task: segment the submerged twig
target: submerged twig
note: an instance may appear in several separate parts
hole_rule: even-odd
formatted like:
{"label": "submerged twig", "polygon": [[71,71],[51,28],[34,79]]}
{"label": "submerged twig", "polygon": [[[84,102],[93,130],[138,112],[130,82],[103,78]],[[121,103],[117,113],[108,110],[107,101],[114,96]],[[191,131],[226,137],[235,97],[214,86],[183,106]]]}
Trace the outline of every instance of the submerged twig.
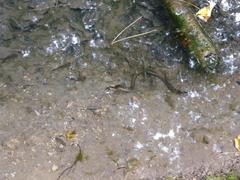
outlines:
{"label": "submerged twig", "polygon": [[134,38],[146,35],[152,33],[159,31],[160,30],[156,28],[152,30],[138,34],[130,36],[124,38],[118,39],[119,37],[120,36],[128,29],[136,23],[141,19],[144,17],[142,16],[141,16],[135,20],[126,27],[121,31],[120,30],[120,34],[119,32],[116,37],[112,40],[111,45],[115,45],[114,44],[125,40]]}
{"label": "submerged twig", "polygon": [[163,77],[156,73],[157,72],[151,71],[147,71],[147,74],[154,76],[160,79],[167,87],[170,91],[176,94],[183,94],[187,93],[186,91],[182,91],[176,88],[171,84],[167,78],[166,74],[164,72]]}
{"label": "submerged twig", "polygon": [[121,31],[120,30],[120,34],[119,32],[118,34],[113,40],[111,44],[115,44],[114,43],[119,36],[121,35],[128,29],[141,19],[144,17],[142,16],[141,16],[138,18],[126,27]]}
{"label": "submerged twig", "polygon": [[[163,6],[170,19],[176,26],[176,27],[181,33],[177,38],[180,44],[184,49],[187,53],[189,58],[185,58],[191,68],[196,70],[199,72],[213,74],[217,73],[220,64],[222,60],[218,49],[209,36],[201,26],[200,23],[190,10],[186,6],[183,1],[175,0],[163,0],[162,2]],[[179,13],[180,8],[183,13]]]}
{"label": "submerged twig", "polygon": [[142,74],[146,74],[159,78],[166,86],[170,91],[176,94],[183,94],[187,93],[186,91],[182,91],[176,88],[171,84],[167,78],[166,74],[164,72],[162,77],[161,75],[157,73],[152,70],[148,69],[147,69],[145,70],[144,70],[138,73],[133,75],[131,79],[130,89],[134,89],[136,80],[138,76]]}
{"label": "submerged twig", "polygon": [[73,163],[68,167],[63,170],[58,177],[57,180],[59,180],[66,172],[71,170],[77,163],[77,162],[81,161],[79,162],[83,161],[84,158],[83,155],[81,148],[79,144],[77,144],[77,145],[79,149],[79,151]]}
{"label": "submerged twig", "polygon": [[119,39],[120,40],[116,40],[111,43],[112,45],[119,42],[130,39],[142,36],[155,32],[160,31],[158,29],[155,29],[142,33],[134,35]]}
{"label": "submerged twig", "polygon": [[128,93],[126,92],[130,92],[130,90],[122,84],[119,84],[115,85],[111,85],[106,88],[105,89],[106,92],[112,91],[111,90],[116,92],[117,91],[124,92]]}

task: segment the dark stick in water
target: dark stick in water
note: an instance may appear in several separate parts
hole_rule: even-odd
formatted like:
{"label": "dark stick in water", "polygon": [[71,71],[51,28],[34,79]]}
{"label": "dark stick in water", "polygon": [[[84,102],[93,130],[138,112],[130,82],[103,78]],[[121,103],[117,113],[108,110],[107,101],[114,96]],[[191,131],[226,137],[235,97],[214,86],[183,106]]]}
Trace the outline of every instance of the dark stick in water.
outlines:
{"label": "dark stick in water", "polygon": [[220,53],[218,49],[204,30],[198,21],[196,17],[192,12],[188,4],[184,3],[183,1],[175,0],[160,0],[163,7],[178,30],[179,34],[178,38],[179,42],[182,46],[189,56],[188,61],[190,67],[202,72],[212,73],[216,73],[221,59]]}
{"label": "dark stick in water", "polygon": [[134,89],[136,81],[138,76],[142,74],[146,74],[159,78],[166,86],[170,91],[176,94],[184,94],[188,92],[182,91],[176,88],[171,84],[167,78],[166,74],[164,72],[163,75],[161,75],[154,71],[149,69],[146,69],[142,71],[138,73],[132,75],[131,79],[131,83],[129,89]]}
{"label": "dark stick in water", "polygon": [[84,158],[83,155],[81,148],[79,144],[77,144],[77,145],[79,149],[79,151],[73,163],[68,167],[63,170],[58,177],[57,180],[59,180],[66,172],[71,170],[77,163],[77,162],[81,161],[79,162],[83,161]]}

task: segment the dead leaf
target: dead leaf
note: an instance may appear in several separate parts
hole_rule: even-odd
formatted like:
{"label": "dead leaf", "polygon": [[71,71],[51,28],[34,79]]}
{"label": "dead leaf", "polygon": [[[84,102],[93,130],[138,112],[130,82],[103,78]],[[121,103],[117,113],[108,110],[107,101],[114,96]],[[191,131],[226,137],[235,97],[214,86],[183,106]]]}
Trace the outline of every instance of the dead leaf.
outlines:
{"label": "dead leaf", "polygon": [[72,130],[70,130],[66,132],[65,137],[66,135],[66,140],[69,141],[73,141],[76,137],[77,133],[76,135],[76,131]]}
{"label": "dead leaf", "polygon": [[196,14],[197,17],[205,22],[207,22],[211,16],[213,8],[214,8],[216,4],[217,3],[213,2],[210,1],[208,6],[206,6],[200,9]]}
{"label": "dead leaf", "polygon": [[234,140],[235,147],[240,153],[240,135],[238,135]]}

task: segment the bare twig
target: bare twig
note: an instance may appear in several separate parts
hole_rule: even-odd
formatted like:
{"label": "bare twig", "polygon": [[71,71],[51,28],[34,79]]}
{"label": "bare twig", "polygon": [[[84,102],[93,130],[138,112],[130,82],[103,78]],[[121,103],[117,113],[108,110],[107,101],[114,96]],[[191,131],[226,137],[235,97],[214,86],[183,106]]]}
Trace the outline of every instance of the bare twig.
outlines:
{"label": "bare twig", "polygon": [[114,43],[119,36],[121,35],[128,29],[141,19],[144,17],[142,16],[141,16],[138,18],[126,27],[119,33],[118,34],[113,40],[111,44],[115,44]]}
{"label": "bare twig", "polygon": [[142,36],[152,33],[157,32],[160,30],[158,29],[155,29],[142,33],[134,35],[119,39],[119,40],[112,41],[112,43],[110,44],[114,45],[116,43],[127,40],[128,39],[130,39]]}
{"label": "bare twig", "polygon": [[165,73],[159,74],[154,71],[150,69],[145,69],[147,70],[144,70],[138,73],[133,75],[131,78],[131,83],[129,89],[134,89],[136,80],[137,80],[137,77],[142,74],[145,73],[151,76],[153,76],[161,80],[166,86],[170,91],[176,94],[184,94],[188,92],[182,91],[176,88],[171,84],[167,78],[167,77]]}

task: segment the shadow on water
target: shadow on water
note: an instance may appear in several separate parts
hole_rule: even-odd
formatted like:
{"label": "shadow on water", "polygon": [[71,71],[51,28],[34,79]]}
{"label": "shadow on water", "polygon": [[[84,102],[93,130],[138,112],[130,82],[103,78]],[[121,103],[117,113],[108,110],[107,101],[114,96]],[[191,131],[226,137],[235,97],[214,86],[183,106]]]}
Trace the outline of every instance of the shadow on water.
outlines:
{"label": "shadow on water", "polygon": [[[154,67],[166,68],[180,59],[174,57],[175,52],[177,51],[175,47],[168,47],[168,40],[162,32],[144,37],[134,39],[129,42],[127,41],[114,46],[110,46],[110,42],[122,28],[139,16],[143,16],[145,18],[124,35],[134,34],[146,31],[157,26],[161,26],[160,22],[156,16],[152,12],[155,8],[144,2],[136,3],[129,1],[118,1],[114,2],[110,1],[105,1],[98,3],[91,1],[82,2],[76,1],[69,2],[59,1],[58,3],[41,1],[20,2],[16,1],[6,3],[2,3],[5,12],[3,16],[1,36],[1,44],[9,49],[9,54],[3,55],[2,59],[6,59],[12,55],[17,53],[24,58],[28,58],[27,62],[21,61],[21,63],[26,64],[30,61],[34,61],[45,65],[41,68],[45,71],[70,63],[69,69],[74,69],[83,68],[89,64],[95,69],[101,66],[109,73],[112,71],[128,68],[130,74],[141,69],[145,66],[149,68]],[[174,58],[164,59],[164,57],[169,56]],[[163,43],[163,47],[158,46]],[[45,60],[35,60],[40,58]],[[14,8],[18,10],[13,11]]]}
{"label": "shadow on water", "polygon": [[[132,1],[104,1],[100,2],[88,1],[32,1],[26,2],[12,1],[6,3],[2,2],[1,38],[0,39],[2,46],[9,48],[8,53],[4,49],[5,54],[1,55],[3,60],[17,53],[24,58],[28,58],[28,61],[36,61],[42,64],[42,69],[48,74],[49,70],[70,63],[69,69],[80,70],[86,67],[94,69],[100,68],[105,68],[104,72],[111,73],[118,71],[125,73],[132,74],[145,68],[153,68],[161,72],[167,70],[171,74],[173,78],[177,78],[178,71],[188,72],[187,67],[181,67],[186,57],[179,46],[174,37],[176,36],[172,30],[171,24],[167,22],[167,18],[162,12],[162,8],[154,1],[147,2],[143,1],[136,2]],[[138,16],[143,16],[143,19],[130,29],[124,36],[142,33],[157,27],[162,31],[150,35],[122,42],[113,46],[109,45],[112,40],[120,31],[124,27],[135,20]],[[234,62],[225,60],[230,64]],[[231,68],[236,68],[233,63]],[[39,58],[45,60],[35,60]]]}

